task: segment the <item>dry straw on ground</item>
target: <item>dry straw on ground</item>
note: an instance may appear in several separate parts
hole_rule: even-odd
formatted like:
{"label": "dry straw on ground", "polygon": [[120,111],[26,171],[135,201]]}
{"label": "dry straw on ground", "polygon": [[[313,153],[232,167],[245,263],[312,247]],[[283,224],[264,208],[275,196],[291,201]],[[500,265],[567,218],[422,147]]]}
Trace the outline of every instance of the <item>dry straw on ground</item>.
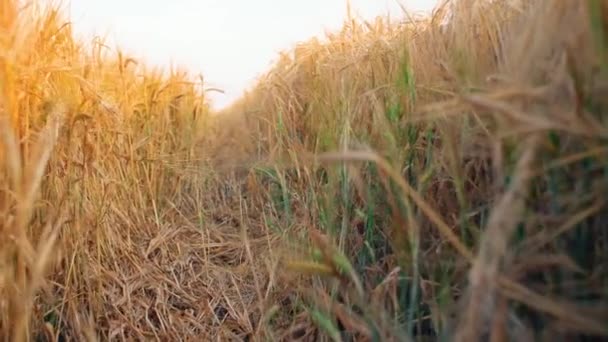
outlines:
{"label": "dry straw on ground", "polygon": [[608,2],[603,0],[447,1],[429,18],[404,17],[400,22],[348,20],[341,31],[302,43],[282,57],[248,94],[221,115],[211,115],[204,87],[180,71],[155,71],[95,40],[87,44],[74,40],[70,25],[60,13],[11,0],[0,0],[0,223],[0,335],[2,340],[364,340],[383,341],[410,340],[509,341],[606,338],[608,327],[606,210],[608,134],[604,112],[608,106]]}

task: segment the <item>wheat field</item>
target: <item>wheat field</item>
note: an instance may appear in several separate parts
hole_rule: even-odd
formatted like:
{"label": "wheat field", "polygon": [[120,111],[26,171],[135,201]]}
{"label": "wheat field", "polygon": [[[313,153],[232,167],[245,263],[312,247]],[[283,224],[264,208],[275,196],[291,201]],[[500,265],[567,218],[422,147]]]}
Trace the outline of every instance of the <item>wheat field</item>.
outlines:
{"label": "wheat field", "polygon": [[204,82],[183,70],[167,70],[143,64],[97,39],[77,41],[66,16],[57,9],[13,0],[0,1],[0,339],[8,341],[198,340],[223,341],[574,341],[608,340],[608,126],[608,0],[446,0],[428,17],[414,17],[405,12],[398,22],[381,17],[369,22],[350,17],[339,31],[306,41],[284,54],[241,99],[220,113],[213,111]]}

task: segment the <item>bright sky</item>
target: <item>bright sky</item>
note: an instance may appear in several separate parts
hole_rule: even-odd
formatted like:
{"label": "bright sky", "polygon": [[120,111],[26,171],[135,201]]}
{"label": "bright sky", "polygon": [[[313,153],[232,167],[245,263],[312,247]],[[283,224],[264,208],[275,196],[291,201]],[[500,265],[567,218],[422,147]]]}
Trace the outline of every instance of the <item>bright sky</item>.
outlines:
{"label": "bright sky", "polygon": [[[177,65],[185,67],[193,74],[203,73],[207,86],[221,88],[225,93],[209,93],[215,107],[219,109],[239,97],[258,75],[268,70],[280,51],[291,48],[296,43],[324,33],[326,29],[333,30],[339,29],[346,16],[346,0],[176,0],[172,1],[162,0],[64,0],[69,4],[70,14],[76,33],[82,37],[90,37],[94,34],[106,35],[127,52],[139,58],[144,57],[146,62],[161,66]],[[397,17],[403,16],[398,1],[407,9],[416,12],[430,12],[438,0],[351,0],[352,10],[365,19],[372,19],[378,15],[389,13]]]}

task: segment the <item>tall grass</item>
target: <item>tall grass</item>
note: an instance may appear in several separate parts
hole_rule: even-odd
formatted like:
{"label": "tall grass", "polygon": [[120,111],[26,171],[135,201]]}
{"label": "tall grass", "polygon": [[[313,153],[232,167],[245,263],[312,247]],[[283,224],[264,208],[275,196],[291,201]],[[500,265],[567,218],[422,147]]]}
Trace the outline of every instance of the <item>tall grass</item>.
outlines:
{"label": "tall grass", "polygon": [[257,158],[276,168],[292,207],[288,208],[272,198],[275,226],[283,227],[293,248],[301,251],[301,256],[287,255],[286,267],[313,276],[295,278],[293,297],[301,304],[283,307],[285,316],[298,318],[280,321],[275,328],[316,339],[412,340],[445,338],[465,341],[550,339],[562,335],[570,339],[606,335],[605,256],[605,193],[606,188],[603,50],[607,2],[601,1],[466,1],[448,2],[431,17],[394,24],[382,18],[370,23],[350,18],[341,31],[329,35],[324,43],[314,38],[286,54],[247,96],[223,114],[232,118],[245,114],[251,136],[244,144]]}
{"label": "tall grass", "polygon": [[[224,207],[207,188],[210,176],[200,170],[204,164],[198,141],[203,141],[210,108],[200,86],[182,71],[150,69],[118,51],[112,50],[99,39],[84,43],[74,40],[70,25],[56,9],[37,7],[10,0],[2,0],[0,4],[0,83],[1,144],[0,219],[0,334],[2,340],[24,340],[68,338],[78,340],[109,339],[174,339],[186,336],[202,337],[229,333],[229,325],[244,326],[241,315],[252,300],[246,299],[254,285],[241,280],[250,278],[254,268],[236,268],[242,263],[239,230],[233,226],[220,229]],[[222,315],[214,316],[213,311],[227,311]],[[214,223],[208,210],[218,217]],[[252,248],[263,243],[252,240]]]}
{"label": "tall grass", "polygon": [[55,8],[43,9],[10,0],[0,0],[0,161],[0,335],[7,340],[143,340],[405,340],[512,341],[607,338],[606,199],[608,181],[606,163],[606,0],[447,1],[430,17],[391,22],[381,17],[370,23],[350,17],[341,30],[303,43],[283,56],[249,93],[222,114],[212,116],[203,86],[183,71],[152,69],[95,39],[85,44],[74,39],[69,24]]}

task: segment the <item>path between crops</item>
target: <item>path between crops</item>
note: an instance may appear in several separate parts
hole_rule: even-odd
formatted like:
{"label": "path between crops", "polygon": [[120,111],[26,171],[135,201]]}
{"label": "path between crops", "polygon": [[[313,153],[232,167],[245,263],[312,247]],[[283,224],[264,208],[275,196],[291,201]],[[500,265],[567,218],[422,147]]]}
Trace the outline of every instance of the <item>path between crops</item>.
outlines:
{"label": "path between crops", "polygon": [[[248,206],[242,199],[247,196],[247,187],[243,185],[245,179],[229,172],[220,176],[222,184],[203,194],[204,208],[197,208],[197,201],[192,201],[164,215],[162,226],[157,229],[141,229],[143,236],[127,237],[126,250],[121,251],[126,256],[116,272],[104,271],[104,303],[109,303],[106,316],[111,338],[127,339],[132,338],[150,338],[180,340],[186,337],[202,338],[206,340],[243,340],[254,336],[263,313],[262,302],[274,303],[276,279],[273,273],[277,260],[273,253],[279,238],[272,235],[264,224],[261,214]],[[227,139],[222,152],[215,155],[215,165],[221,166],[230,152],[236,150]]]}

